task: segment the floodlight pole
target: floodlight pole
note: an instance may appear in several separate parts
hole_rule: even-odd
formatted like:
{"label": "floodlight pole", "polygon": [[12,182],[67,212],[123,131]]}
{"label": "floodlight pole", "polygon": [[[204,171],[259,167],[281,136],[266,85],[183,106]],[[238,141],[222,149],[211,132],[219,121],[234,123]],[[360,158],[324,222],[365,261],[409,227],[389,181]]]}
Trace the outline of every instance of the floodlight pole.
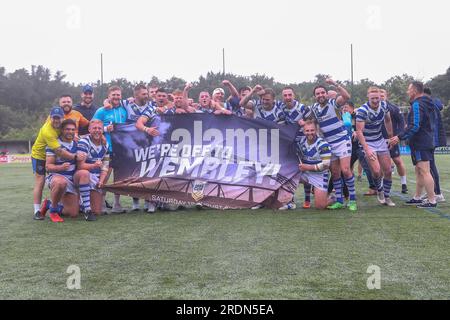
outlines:
{"label": "floodlight pole", "polygon": [[225,69],[225,51],[224,47],[222,51],[223,57],[223,76],[225,77],[226,70]]}
{"label": "floodlight pole", "polygon": [[102,52],[100,56],[101,60],[100,58],[101,66],[101,77],[100,82],[101,80],[101,96],[103,99],[103,85],[104,81],[103,64],[103,56]]}
{"label": "floodlight pole", "polygon": [[353,94],[354,79],[354,75],[353,58],[353,44],[351,44],[351,94]]}
{"label": "floodlight pole", "polygon": [[101,85],[103,85],[103,55],[101,52],[101,58],[100,56],[101,60]]}

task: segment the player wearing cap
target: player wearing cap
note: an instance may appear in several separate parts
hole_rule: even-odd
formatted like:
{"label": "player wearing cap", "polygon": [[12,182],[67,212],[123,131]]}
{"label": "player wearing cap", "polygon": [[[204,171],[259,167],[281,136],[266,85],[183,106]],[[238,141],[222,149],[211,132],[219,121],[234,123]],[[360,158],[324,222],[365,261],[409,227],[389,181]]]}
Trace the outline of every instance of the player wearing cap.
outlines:
{"label": "player wearing cap", "polygon": [[217,88],[213,90],[212,99],[215,102],[221,105],[222,105],[222,107],[226,108],[226,104],[224,101],[225,96],[225,92],[224,89],[220,88]]}
{"label": "player wearing cap", "polygon": [[77,170],[74,177],[75,185],[79,187],[80,195],[82,202],[82,207],[86,221],[96,221],[95,215],[101,214],[102,210],[103,197],[101,190],[105,182],[109,167],[109,155],[107,143],[103,139],[103,123],[99,120],[91,120],[89,127],[89,134],[82,138],[78,143],[77,153],[85,156],[77,162]]}
{"label": "player wearing cap", "polygon": [[299,168],[301,172],[301,181],[306,184],[314,186],[315,190],[314,197],[314,206],[318,209],[326,209],[328,205],[327,191],[329,175],[329,169],[332,155],[329,144],[317,135],[317,124],[313,121],[309,120],[304,123],[303,129],[305,136],[300,139],[297,143],[297,148],[300,155],[300,161]]}
{"label": "player wearing cap", "polygon": [[[99,107],[93,104],[94,96],[94,91],[93,87],[89,85],[85,85],[82,89],[81,97],[81,101],[79,104],[75,105],[73,109],[77,111],[83,115],[83,117],[90,121]],[[88,134],[88,127],[79,127],[79,136]]]}
{"label": "player wearing cap", "polygon": [[76,129],[76,123],[71,119],[66,119],[61,124],[61,134],[58,141],[62,149],[74,156],[70,161],[60,156],[50,147],[46,147],[46,169],[49,173],[46,182],[51,192],[51,203],[46,198],[41,209],[42,216],[45,216],[47,209],[50,209],[50,219],[54,222],[63,222],[62,213],[67,214],[72,217],[77,216],[79,211],[79,204],[78,195],[74,185],[73,177],[76,171],[77,151],[77,144],[74,140]]}
{"label": "player wearing cap", "polygon": [[396,206],[390,197],[392,182],[391,160],[387,143],[382,134],[382,127],[384,122],[389,138],[393,136],[392,122],[386,102],[381,100],[379,88],[371,86],[368,90],[368,97],[369,101],[356,110],[356,125],[358,140],[363,149],[369,165],[377,190],[378,201],[382,204],[389,206]]}
{"label": "player wearing cap", "polygon": [[32,161],[33,172],[35,175],[35,180],[33,192],[34,208],[34,220],[44,220],[41,211],[42,191],[45,183],[46,167],[46,147],[50,148],[58,157],[70,160],[74,159],[75,155],[66,151],[66,150],[62,148],[58,139],[60,132],[60,127],[64,117],[64,111],[59,107],[53,107],[50,113],[49,118],[41,128],[33,146],[31,155]]}
{"label": "player wearing cap", "polygon": [[239,95],[236,89],[232,83],[227,80],[225,80],[221,83],[225,86],[230,90],[231,94],[229,98],[225,102],[225,93],[224,89],[220,88],[214,89],[212,96],[212,100],[214,103],[236,115],[241,116],[243,113],[240,107],[239,102],[240,102]]}
{"label": "player wearing cap", "polygon": [[348,186],[350,199],[347,205],[351,211],[357,211],[355,187],[355,179],[350,167],[351,149],[351,142],[340,115],[340,109],[350,98],[349,94],[345,89],[330,78],[326,78],[326,83],[335,86],[339,94],[336,99],[328,99],[327,93],[327,89],[324,85],[319,85],[314,88],[313,92],[316,103],[310,107],[310,111],[308,115],[311,114],[317,121],[320,129],[323,135],[323,139],[330,145],[332,154],[331,165],[331,170],[334,187],[336,191],[336,202],[327,208],[332,209],[339,209],[344,208],[344,201],[342,193],[343,185],[342,187],[341,173],[344,177],[344,183]]}
{"label": "player wearing cap", "polygon": [[[218,115],[219,114],[224,114],[228,115],[233,113],[231,111],[226,109],[223,104],[217,102],[211,99],[209,92],[205,91],[201,91],[199,94],[197,113],[213,113]],[[185,94],[187,98],[187,94],[188,96],[189,91],[192,87],[192,85],[190,85],[185,87]]]}

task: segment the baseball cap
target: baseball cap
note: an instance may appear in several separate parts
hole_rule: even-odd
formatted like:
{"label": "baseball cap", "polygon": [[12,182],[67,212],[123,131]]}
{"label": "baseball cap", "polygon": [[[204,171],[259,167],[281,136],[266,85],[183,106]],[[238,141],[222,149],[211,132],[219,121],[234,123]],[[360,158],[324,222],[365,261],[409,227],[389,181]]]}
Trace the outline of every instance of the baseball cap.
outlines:
{"label": "baseball cap", "polygon": [[93,87],[87,84],[87,85],[84,86],[82,90],[83,93],[89,92],[93,93]]}
{"label": "baseball cap", "polygon": [[215,94],[220,92],[224,95],[225,95],[225,91],[221,88],[217,88],[213,91],[213,95],[215,95]]}
{"label": "baseball cap", "polygon": [[51,109],[50,116],[51,118],[56,117],[62,118],[64,117],[64,113],[61,107],[57,106]]}

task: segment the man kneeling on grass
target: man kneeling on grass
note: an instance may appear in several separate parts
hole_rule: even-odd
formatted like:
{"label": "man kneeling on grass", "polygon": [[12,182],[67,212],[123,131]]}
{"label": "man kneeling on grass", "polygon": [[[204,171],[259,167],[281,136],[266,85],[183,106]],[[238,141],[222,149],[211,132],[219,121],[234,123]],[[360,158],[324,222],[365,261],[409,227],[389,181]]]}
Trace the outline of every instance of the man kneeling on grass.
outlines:
{"label": "man kneeling on grass", "polygon": [[109,167],[109,157],[108,146],[103,136],[103,122],[99,120],[92,120],[89,125],[89,134],[81,139],[78,143],[77,154],[79,157],[77,164],[77,171],[75,175],[75,179],[76,183],[79,188],[83,212],[87,221],[96,221],[95,215],[99,215],[102,211],[103,197],[101,189],[105,182]]}
{"label": "man kneeling on grass", "polygon": [[314,205],[316,209],[326,209],[329,204],[327,194],[329,174],[329,169],[331,161],[331,150],[329,144],[317,135],[317,126],[315,122],[311,121],[306,121],[303,128],[305,136],[296,144],[300,155],[300,161],[299,168],[302,172],[301,179],[304,183],[308,183],[314,187]]}
{"label": "man kneeling on grass", "polygon": [[[74,176],[76,169],[77,155],[71,160],[67,160],[56,154],[55,151],[47,147],[46,152],[46,169],[49,173],[46,182],[51,191],[51,201],[45,199],[40,210],[43,217],[49,208],[50,210],[50,219],[54,222],[63,222],[62,213],[74,217],[78,215],[79,207],[78,195],[75,189],[74,180]],[[67,119],[62,122],[61,127],[61,135],[58,139],[58,142],[64,150],[72,154],[77,154],[77,143],[73,140],[76,132],[76,125],[75,121],[71,119]]]}

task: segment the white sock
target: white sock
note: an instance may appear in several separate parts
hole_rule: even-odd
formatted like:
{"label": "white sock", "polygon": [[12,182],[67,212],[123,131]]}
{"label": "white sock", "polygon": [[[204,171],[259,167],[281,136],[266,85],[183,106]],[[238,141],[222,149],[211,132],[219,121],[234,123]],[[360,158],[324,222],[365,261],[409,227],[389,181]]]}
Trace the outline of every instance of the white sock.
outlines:
{"label": "white sock", "polygon": [[406,176],[400,176],[401,182],[402,185],[406,185],[407,183],[407,181]]}
{"label": "white sock", "polygon": [[35,213],[40,210],[40,204],[34,204],[34,211]]}

